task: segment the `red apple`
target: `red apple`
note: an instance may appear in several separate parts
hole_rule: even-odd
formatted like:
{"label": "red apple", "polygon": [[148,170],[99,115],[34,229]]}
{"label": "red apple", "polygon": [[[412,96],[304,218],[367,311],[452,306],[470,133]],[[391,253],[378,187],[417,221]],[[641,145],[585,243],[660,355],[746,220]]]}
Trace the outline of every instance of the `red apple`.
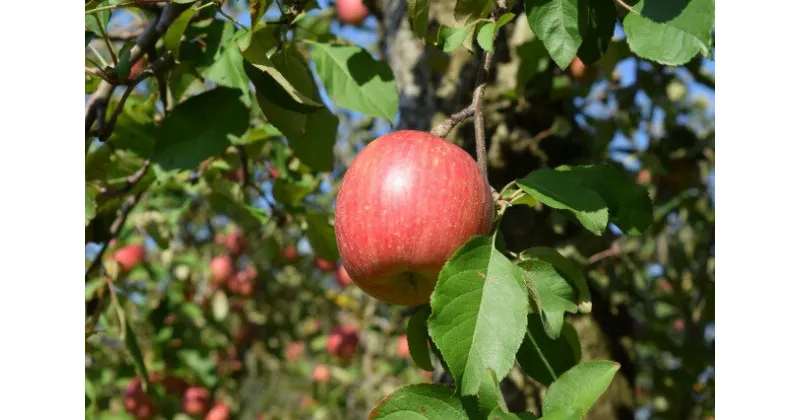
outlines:
{"label": "red apple", "polygon": [[211,401],[210,399],[211,395],[209,390],[203,387],[195,386],[191,386],[184,392],[183,399],[183,411],[189,415],[198,416],[204,415],[209,410]]}
{"label": "red apple", "polygon": [[145,258],[145,249],[143,245],[139,244],[134,244],[123,247],[114,253],[114,259],[121,267],[123,272],[128,272],[141,263]]}
{"label": "red apple", "polygon": [[590,81],[594,79],[596,74],[595,68],[591,66],[586,66],[579,57],[574,57],[569,66],[570,73],[574,79],[584,81]]}
{"label": "red apple", "polygon": [[359,341],[358,331],[354,326],[348,325],[335,327],[331,330],[326,343],[326,349],[328,353],[347,361],[356,353]]}
{"label": "red apple", "polygon": [[162,385],[168,394],[178,396],[182,395],[189,386],[187,382],[181,378],[173,375],[166,375],[158,373],[151,373],[150,378],[152,384],[158,384]]}
{"label": "red apple", "polygon": [[156,407],[152,399],[148,394],[144,392],[140,378],[137,377],[132,379],[125,391],[125,405],[126,409],[135,419],[142,420],[146,420],[153,419],[157,413]]}
{"label": "red apple", "polygon": [[338,17],[344,23],[354,25],[359,25],[365,20],[369,13],[369,9],[365,5],[362,0],[336,0],[336,4],[335,4]]}
{"label": "red apple", "polygon": [[226,420],[230,419],[230,410],[226,403],[221,402],[217,402],[204,418],[206,420]]}
{"label": "red apple", "polygon": [[315,257],[314,262],[315,266],[320,270],[324,272],[329,272],[333,271],[336,267],[336,266],[333,262],[317,257]]}
{"label": "red apple", "polygon": [[212,283],[216,286],[220,286],[226,283],[234,274],[234,265],[231,257],[227,255],[215,257],[210,263],[210,268],[212,276]]}
{"label": "red apple", "polygon": [[297,256],[297,250],[295,246],[293,245],[289,245],[281,251],[281,253],[284,259],[288,261],[294,260]]}
{"label": "red apple", "polygon": [[247,240],[245,236],[239,231],[235,231],[228,235],[225,240],[225,245],[229,252],[234,255],[238,255],[242,253],[246,248],[247,244]]}
{"label": "red apple", "polygon": [[354,282],[369,295],[386,303],[414,306],[428,302],[441,268],[454,251],[475,235],[485,235],[490,232],[493,215],[492,195],[488,184],[475,161],[465,151],[443,139],[424,132],[405,130],[384,135],[366,146],[356,157],[345,174],[337,197],[335,213],[335,233],[343,264]]}
{"label": "red apple", "polygon": [[303,355],[305,348],[304,344],[301,342],[290,342],[287,346],[285,354],[285,357],[288,362],[292,362],[296,361]]}
{"label": "red apple", "polygon": [[245,297],[249,297],[253,295],[255,290],[255,276],[252,272],[245,270],[237,273],[228,280],[228,290],[235,295]]}
{"label": "red apple", "polygon": [[142,58],[139,60],[131,66],[130,71],[128,78],[128,80],[132,80],[136,78],[141,72],[144,68],[146,63],[144,58]]}
{"label": "red apple", "polygon": [[330,370],[328,366],[324,365],[317,365],[312,372],[311,379],[317,382],[321,383],[325,383],[329,382],[330,378]]}
{"label": "red apple", "polygon": [[319,403],[311,397],[312,396],[305,394],[301,399],[299,403],[300,408],[306,408],[310,407],[315,406]]}
{"label": "red apple", "polygon": [[636,182],[641,185],[647,185],[651,183],[652,177],[651,172],[647,169],[643,169],[641,170],[640,170],[637,176],[637,180]]}
{"label": "red apple", "polygon": [[410,356],[410,352],[408,340],[407,335],[402,335],[398,338],[397,345],[397,356],[401,358],[406,358]]}
{"label": "red apple", "polygon": [[336,272],[336,280],[339,285],[343,288],[347,287],[348,285],[352,284],[352,280],[350,276],[347,272],[343,265],[339,265]]}

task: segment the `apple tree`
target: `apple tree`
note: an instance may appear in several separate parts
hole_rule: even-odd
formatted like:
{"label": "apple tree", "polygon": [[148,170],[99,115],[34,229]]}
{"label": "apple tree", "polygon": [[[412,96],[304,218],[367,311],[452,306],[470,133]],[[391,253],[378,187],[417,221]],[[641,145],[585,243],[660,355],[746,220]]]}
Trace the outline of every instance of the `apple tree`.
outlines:
{"label": "apple tree", "polygon": [[714,0],[526,0],[520,1],[324,0],[89,0],[85,2],[86,300],[86,418],[180,418],[561,419],[630,418],[640,410],[655,418],[713,418],[713,106],[700,92],[713,92]]}

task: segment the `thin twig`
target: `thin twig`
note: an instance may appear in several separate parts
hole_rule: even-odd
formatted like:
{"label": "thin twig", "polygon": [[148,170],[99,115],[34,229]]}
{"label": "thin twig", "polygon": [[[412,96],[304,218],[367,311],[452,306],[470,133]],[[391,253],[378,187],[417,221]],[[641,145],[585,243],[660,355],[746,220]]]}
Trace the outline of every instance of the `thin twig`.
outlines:
{"label": "thin twig", "polygon": [[623,1],[621,0],[615,0],[619,5],[626,9],[630,12],[638,14],[640,14],[634,10],[634,9]]}
{"label": "thin twig", "polygon": [[123,186],[113,189],[104,189],[100,193],[107,197],[117,197],[125,194],[131,190],[144,176],[147,172],[152,162],[148,158],[144,163],[142,167],[133,174],[127,177],[126,182]]}
{"label": "thin twig", "polygon": [[240,179],[240,183],[243,189],[250,183],[250,179],[248,167],[248,157],[245,150],[244,146],[238,145],[236,147],[241,162],[242,168],[242,178]]}
{"label": "thin twig", "polygon": [[[155,45],[159,38],[163,35],[174,20],[186,9],[192,5],[190,4],[168,3],[158,16],[152,19],[146,28],[137,39],[136,44],[130,49],[130,62],[134,63],[141,59],[145,52]],[[107,104],[114,90],[117,85],[105,81],[100,83],[96,90],[87,101],[85,111],[85,131],[87,135],[92,131],[92,127],[97,120],[99,115],[104,116],[104,111],[102,114],[97,112],[97,108],[104,108]],[[99,126],[103,124],[102,120],[98,125]]]}
{"label": "thin twig", "polygon": [[[478,72],[475,89],[473,96],[472,106],[475,110],[474,121],[474,126],[476,145],[476,152],[478,164],[482,173],[488,180],[487,163],[486,138],[483,111],[483,98],[485,91],[488,75],[493,59],[493,52],[489,51],[485,51],[483,56],[482,65]],[[507,7],[506,0],[496,0],[497,11],[492,15],[492,20],[496,21],[498,17],[505,13]],[[495,31],[493,42],[498,37]]]}
{"label": "thin twig", "polygon": [[612,257],[618,255],[620,251],[619,243],[616,240],[608,249],[604,250],[593,255],[589,257],[589,263],[593,264],[603,259],[608,257]]}
{"label": "thin twig", "polygon": [[132,1],[121,3],[113,5],[99,7],[95,9],[85,11],[85,14],[90,14],[97,13],[102,11],[111,10],[133,6],[136,6],[137,1]]}
{"label": "thin twig", "polygon": [[102,37],[111,56],[113,62],[115,66],[119,64],[119,61],[115,50],[107,34],[106,29],[103,25],[98,15],[94,15],[94,17],[97,22],[99,28],[101,32]]}
{"label": "thin twig", "polygon": [[472,116],[475,114],[475,108],[471,105],[466,108],[458,112],[453,114],[447,119],[439,123],[430,133],[436,136],[443,138],[447,136],[452,129],[459,123]]}
{"label": "thin twig", "polygon": [[93,53],[99,59],[102,66],[102,68],[104,68],[108,67],[108,64],[96,48],[90,43],[88,46],[89,48]]}
{"label": "thin twig", "polygon": [[223,11],[222,7],[218,7],[217,10],[221,15],[227,19],[240,28],[244,29],[246,27],[240,23]]}
{"label": "thin twig", "polygon": [[125,223],[129,214],[139,201],[145,191],[144,189],[138,193],[127,198],[120,208],[118,215],[112,223],[109,232],[109,237],[104,243],[87,270],[85,274],[85,280],[88,280],[91,273],[99,264],[102,259],[103,255],[107,249],[111,240],[115,239],[121,230]]}
{"label": "thin twig", "polygon": [[99,78],[105,81],[109,81],[109,80],[103,72],[98,68],[93,68],[85,67],[85,73]]}

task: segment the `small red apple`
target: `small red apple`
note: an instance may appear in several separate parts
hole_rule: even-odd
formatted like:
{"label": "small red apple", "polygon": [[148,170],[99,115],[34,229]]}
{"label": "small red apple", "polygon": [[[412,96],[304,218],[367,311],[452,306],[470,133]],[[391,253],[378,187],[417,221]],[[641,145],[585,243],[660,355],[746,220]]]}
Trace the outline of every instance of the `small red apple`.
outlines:
{"label": "small red apple", "polygon": [[184,392],[183,399],[183,411],[189,415],[198,416],[204,415],[209,410],[211,401],[210,399],[211,395],[209,390],[203,387],[197,386],[191,386]]}
{"label": "small red apple", "polygon": [[228,290],[235,295],[246,297],[251,297],[255,291],[255,276],[252,272],[245,270],[237,273],[228,280]]}
{"label": "small red apple", "polygon": [[230,419],[230,410],[227,404],[221,402],[217,402],[204,418],[206,420],[226,420]]}
{"label": "small red apple", "polygon": [[592,81],[596,75],[596,71],[594,67],[590,66],[586,66],[579,57],[574,57],[569,66],[570,73],[574,79],[584,81]]}
{"label": "small red apple", "polygon": [[401,358],[406,358],[410,356],[410,352],[408,340],[407,335],[402,335],[398,338],[397,345],[397,356]]}
{"label": "small red apple", "polygon": [[226,177],[229,180],[233,182],[240,183],[244,180],[245,176],[245,173],[244,168],[240,167],[239,168],[233,169],[227,172]]}
{"label": "small red apple", "polygon": [[362,0],[336,0],[336,4],[335,4],[338,17],[344,23],[354,25],[358,25],[362,23],[369,14],[369,10],[363,2]]}
{"label": "small red apple", "polygon": [[311,379],[317,382],[321,383],[325,383],[329,382],[330,378],[330,370],[328,366],[324,365],[317,365],[312,372]]}
{"label": "small red apple", "polygon": [[637,183],[641,185],[647,185],[651,183],[652,177],[651,172],[647,169],[644,169],[640,170],[637,176]]}
{"label": "small red apple", "polygon": [[293,362],[298,360],[303,354],[305,350],[305,345],[301,342],[290,342],[287,346],[285,354],[286,360],[289,362]]}
{"label": "small red apple", "polygon": [[154,418],[158,412],[152,399],[148,394],[144,392],[140,378],[137,377],[132,379],[125,391],[125,408],[136,420],[149,420]]}
{"label": "small red apple", "polygon": [[352,280],[343,265],[339,265],[336,272],[336,280],[339,285],[344,288],[352,284]]}
{"label": "small red apple", "polygon": [[358,331],[353,325],[346,325],[333,328],[327,339],[326,346],[327,353],[347,361],[356,353],[359,341]]}
{"label": "small red apple", "polygon": [[285,260],[290,261],[294,260],[297,256],[297,250],[295,246],[294,245],[290,245],[286,247],[280,252]]}
{"label": "small red apple", "polygon": [[333,262],[323,259],[319,257],[315,257],[314,262],[315,266],[320,270],[324,272],[329,272],[333,271],[336,267],[336,266]]}
{"label": "small red apple", "polygon": [[685,322],[682,318],[678,318],[673,321],[673,328],[674,328],[676,332],[681,333],[684,331],[685,327]]}
{"label": "small red apple", "polygon": [[146,58],[142,58],[136,62],[131,66],[130,71],[128,78],[129,81],[135,79],[141,72],[144,68],[146,63]]}
{"label": "small red apple", "polygon": [[413,306],[428,302],[442,266],[455,251],[473,236],[489,234],[493,217],[493,199],[489,185],[472,157],[454,144],[425,132],[404,130],[384,135],[366,146],[356,157],[345,174],[338,193],[335,210],[335,233],[343,264],[354,282],[369,295],[386,303]]}
{"label": "small red apple", "polygon": [[210,263],[210,268],[212,276],[212,283],[217,287],[226,283],[234,274],[234,265],[231,257],[227,255],[215,257]]}
{"label": "small red apple", "polygon": [[301,399],[299,403],[300,409],[312,407],[318,405],[318,402],[311,397],[312,396],[305,394]]}
{"label": "small red apple", "polygon": [[144,246],[140,244],[134,244],[123,247],[114,253],[114,260],[119,263],[124,273],[125,272],[129,272],[138,265],[145,259],[145,254],[146,254]]}
{"label": "small red apple", "polygon": [[247,238],[239,231],[235,231],[228,235],[225,240],[225,245],[229,252],[234,255],[238,255],[242,253],[246,249],[247,245]]}

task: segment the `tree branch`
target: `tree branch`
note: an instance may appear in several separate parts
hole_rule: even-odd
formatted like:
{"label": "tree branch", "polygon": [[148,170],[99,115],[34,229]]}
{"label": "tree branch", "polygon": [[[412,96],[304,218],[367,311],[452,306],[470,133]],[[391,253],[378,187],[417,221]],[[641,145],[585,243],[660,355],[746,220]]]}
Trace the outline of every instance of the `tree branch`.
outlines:
{"label": "tree branch", "polygon": [[94,269],[96,269],[102,259],[103,255],[107,249],[111,240],[115,239],[121,230],[125,223],[129,214],[139,201],[145,191],[144,190],[136,194],[128,197],[122,205],[118,214],[114,221],[112,223],[109,232],[109,237],[103,244],[100,250],[91,263],[85,274],[85,280],[87,280]]}
{"label": "tree branch", "polygon": [[431,132],[435,136],[443,138],[447,136],[452,129],[459,123],[472,116],[475,114],[475,108],[471,105],[466,108],[458,112],[453,114],[447,119],[439,123]]}
{"label": "tree branch", "polygon": [[[151,21],[138,37],[135,45],[130,49],[130,62],[134,63],[138,61],[143,57],[144,53],[155,45],[159,38],[163,35],[174,20],[186,9],[192,5],[188,4],[169,3],[164,8],[162,12],[151,20]],[[87,101],[85,111],[85,132],[88,137],[95,122],[98,123],[98,133],[106,131],[99,128],[104,125],[103,119],[105,115],[106,108],[116,86],[126,83],[123,80],[115,84],[105,81],[103,81]]]}

